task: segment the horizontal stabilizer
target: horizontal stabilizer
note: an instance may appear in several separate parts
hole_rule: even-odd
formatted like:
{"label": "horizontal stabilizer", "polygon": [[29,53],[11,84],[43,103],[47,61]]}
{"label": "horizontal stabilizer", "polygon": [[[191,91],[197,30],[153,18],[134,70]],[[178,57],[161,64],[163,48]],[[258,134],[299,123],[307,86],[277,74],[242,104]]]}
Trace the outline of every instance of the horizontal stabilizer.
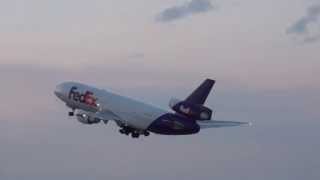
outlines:
{"label": "horizontal stabilizer", "polygon": [[213,120],[210,120],[206,121],[197,121],[197,122],[199,125],[201,129],[210,128],[218,128],[225,127],[242,126],[251,126],[251,123],[249,122],[243,122],[227,121],[219,121]]}

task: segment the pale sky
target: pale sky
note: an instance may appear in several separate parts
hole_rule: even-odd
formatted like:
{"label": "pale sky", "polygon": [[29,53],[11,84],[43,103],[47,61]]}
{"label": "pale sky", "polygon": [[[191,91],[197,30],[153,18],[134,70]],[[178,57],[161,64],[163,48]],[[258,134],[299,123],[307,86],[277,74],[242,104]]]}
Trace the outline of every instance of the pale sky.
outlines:
{"label": "pale sky", "polygon": [[[320,0],[229,0],[225,1],[195,0],[143,0],[137,1],[85,0],[0,0],[0,54],[1,110],[0,121],[0,179],[8,180],[25,179],[120,179],[186,179],[209,180],[250,179],[254,180],[267,179],[291,180],[298,179],[318,180],[320,176],[319,139],[320,115],[319,111],[320,103]],[[120,135],[115,124],[87,126],[67,117],[67,108],[53,96],[54,85],[64,81],[78,81],[104,88],[166,108],[170,97],[185,98],[205,77],[217,80],[215,88],[208,100],[208,105],[216,110],[216,120],[252,121],[253,126],[248,128],[233,128],[206,130],[195,136],[176,137],[154,135],[136,140]]]}

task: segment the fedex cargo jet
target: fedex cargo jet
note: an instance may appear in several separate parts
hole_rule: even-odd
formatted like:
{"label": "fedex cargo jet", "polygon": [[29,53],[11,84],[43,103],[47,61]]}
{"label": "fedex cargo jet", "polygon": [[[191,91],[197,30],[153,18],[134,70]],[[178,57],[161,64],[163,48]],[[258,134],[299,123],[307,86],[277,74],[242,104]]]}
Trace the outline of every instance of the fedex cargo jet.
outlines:
{"label": "fedex cargo jet", "polygon": [[130,135],[134,138],[137,138],[141,135],[149,136],[151,132],[156,134],[171,135],[185,135],[198,133],[200,129],[209,128],[214,128],[246,125],[250,124],[246,122],[222,121],[212,120],[212,110],[204,105],[207,98],[215,82],[214,80],[207,79],[184,100],[174,99],[176,98],[171,99],[169,103],[170,111],[158,108],[148,104],[126,97],[107,91],[76,82],[65,82],[57,86],[54,92],[56,96],[66,104],[71,110],[68,115],[71,116],[76,116],[77,120],[84,124],[96,124],[102,122],[106,124],[111,120],[115,122],[120,128],[119,132],[126,135]]}

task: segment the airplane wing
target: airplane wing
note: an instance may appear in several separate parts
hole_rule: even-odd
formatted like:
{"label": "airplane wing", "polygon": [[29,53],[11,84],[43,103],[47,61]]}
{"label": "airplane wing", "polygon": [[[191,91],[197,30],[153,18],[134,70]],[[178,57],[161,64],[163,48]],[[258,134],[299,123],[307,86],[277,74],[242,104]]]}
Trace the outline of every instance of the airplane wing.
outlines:
{"label": "airplane wing", "polygon": [[213,120],[210,120],[206,121],[197,121],[197,122],[199,125],[201,129],[210,128],[218,128],[225,127],[242,126],[251,126],[251,123],[249,122],[243,122],[227,121],[219,121]]}

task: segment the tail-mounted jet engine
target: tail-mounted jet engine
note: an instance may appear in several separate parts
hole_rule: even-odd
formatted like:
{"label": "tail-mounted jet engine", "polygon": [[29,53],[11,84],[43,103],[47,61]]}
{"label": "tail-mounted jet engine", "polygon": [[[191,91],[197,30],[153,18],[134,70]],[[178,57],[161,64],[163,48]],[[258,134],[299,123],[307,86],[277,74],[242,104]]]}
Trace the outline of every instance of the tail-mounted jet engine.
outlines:
{"label": "tail-mounted jet engine", "polygon": [[[95,117],[93,113],[87,112],[81,111],[83,110],[78,110],[76,113],[76,117],[78,121],[84,124],[93,124],[100,123],[101,119],[97,117]],[[105,123],[107,122],[105,121],[104,121]]]}
{"label": "tail-mounted jet engine", "polygon": [[212,116],[212,110],[202,105],[198,104],[193,104],[189,102],[185,101],[182,101],[178,99],[172,98],[169,103],[170,108],[177,113],[181,114],[193,119],[200,120],[210,120]]}

